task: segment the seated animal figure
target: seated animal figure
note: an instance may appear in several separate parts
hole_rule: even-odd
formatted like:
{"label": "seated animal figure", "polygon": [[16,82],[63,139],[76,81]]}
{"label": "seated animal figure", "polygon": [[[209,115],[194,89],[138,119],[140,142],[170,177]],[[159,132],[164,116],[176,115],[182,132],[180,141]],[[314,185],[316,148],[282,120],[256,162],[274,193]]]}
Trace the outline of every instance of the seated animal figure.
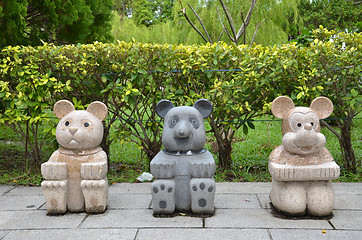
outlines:
{"label": "seated animal figure", "polygon": [[90,104],[86,110],[78,110],[76,111],[72,103],[66,100],[60,100],[54,106],[54,113],[60,120],[56,129],[56,138],[61,147],[52,154],[48,162],[42,164],[41,169],[42,175],[45,180],[41,184],[46,200],[47,209],[49,214],[59,214],[64,213],[68,210],[72,212],[102,213],[106,210],[108,198],[108,183],[106,175],[107,171],[107,156],[100,146],[103,136],[103,126],[102,122],[107,115],[108,110],[105,104],[97,101]]}
{"label": "seated animal figure", "polygon": [[307,214],[317,216],[325,216],[331,214],[334,206],[334,191],[332,185],[331,180],[338,178],[340,170],[337,164],[333,161],[333,157],[325,147],[326,139],[320,132],[320,125],[319,120],[326,118],[333,112],[333,104],[327,97],[319,97],[313,100],[310,107],[295,107],[293,101],[288,97],[282,96],[277,98],[272,102],[271,109],[273,114],[278,118],[282,119],[282,131],[283,133],[282,144],[273,150],[269,157],[269,171],[272,177],[272,189],[270,194],[270,198],[273,205],[278,211],[291,215],[302,215]]}
{"label": "seated animal figure", "polygon": [[171,214],[177,211],[191,211],[197,214],[212,214],[214,210],[215,182],[213,178],[215,171],[215,162],[210,152],[204,149],[206,138],[204,123],[204,118],[207,118],[212,112],[213,106],[207,99],[199,99],[192,107],[186,106],[175,107],[169,100],[161,100],[156,107],[157,114],[164,119],[164,125],[162,137],[162,141],[164,149],[157,154],[151,162],[151,173],[158,179],[152,183],[152,194],[153,210],[154,214]]}

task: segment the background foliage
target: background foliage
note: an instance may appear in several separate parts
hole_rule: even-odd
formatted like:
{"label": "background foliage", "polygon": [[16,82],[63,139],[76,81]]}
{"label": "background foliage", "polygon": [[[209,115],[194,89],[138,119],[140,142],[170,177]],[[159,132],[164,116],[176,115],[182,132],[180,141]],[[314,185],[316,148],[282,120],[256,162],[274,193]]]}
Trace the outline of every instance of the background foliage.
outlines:
{"label": "background foliage", "polygon": [[[196,25],[200,29],[202,29],[196,18],[186,4],[190,4],[195,10],[203,21],[214,42],[218,39],[222,29],[218,19],[217,8],[222,11],[221,7],[218,0],[206,1],[199,1],[193,0],[183,1],[179,0],[169,4],[171,11],[167,12],[163,12],[165,20],[159,21],[157,17],[154,18],[153,24],[140,24],[136,17],[134,18],[132,14],[127,14],[116,15],[113,24],[113,34],[116,39],[127,42],[132,41],[132,38],[139,42],[147,43],[192,44],[197,44],[204,43],[203,39],[195,32],[192,29],[180,11],[185,8],[190,18]],[[246,42],[250,43],[257,25],[260,23],[260,28],[254,41],[259,44],[268,45],[283,43],[287,40],[289,34],[297,34],[297,29],[302,27],[302,22],[299,13],[298,6],[299,0],[286,1],[269,0],[258,1],[252,15],[250,25],[246,34]],[[241,26],[251,4],[251,0],[227,0],[225,3],[229,10],[236,26]],[[135,0],[129,6],[136,6],[140,0]],[[131,7],[129,12],[133,12],[137,13],[137,9]],[[227,37],[225,33],[221,40],[227,42]],[[152,11],[148,15],[150,16],[155,15]],[[222,19],[226,24],[226,18]],[[143,1],[153,2],[154,1],[142,0]],[[122,1],[116,0],[116,3]],[[241,12],[244,17],[241,17]]]}
{"label": "background foliage", "polygon": [[[290,95],[297,105],[309,105],[312,99],[321,95],[328,96],[335,104],[334,116],[339,119],[333,131],[350,139],[351,119],[361,112],[361,48],[362,34],[355,33],[351,34],[331,32],[321,28],[315,31],[315,40],[307,47],[293,43],[270,47],[255,44],[250,47],[243,45],[238,46],[221,43],[186,46],[182,45],[129,43],[107,44],[101,43],[58,46],[45,44],[37,47],[8,47],[2,50],[0,56],[0,122],[11,127],[23,136],[38,164],[48,158],[42,154],[41,143],[45,133],[38,133],[39,124],[46,126],[45,131],[49,133],[54,132],[55,125],[51,109],[55,101],[64,98],[73,101],[77,109],[82,108],[94,100],[101,100],[109,106],[110,114],[105,124],[105,138],[102,144],[107,152],[114,138],[137,143],[150,160],[161,149],[160,136],[161,123],[155,112],[155,104],[162,98],[170,99],[177,105],[183,104],[190,105],[199,98],[208,98],[214,105],[214,112],[208,120],[219,149],[219,167],[228,168],[233,164],[231,156],[234,132],[240,127],[246,133],[255,127],[252,120],[257,116],[269,112],[270,102],[279,95]],[[360,163],[360,159],[353,159],[345,155],[345,167],[353,171]],[[115,134],[109,136],[110,128],[114,128]],[[352,149],[341,145],[347,152]]]}
{"label": "background foliage", "polygon": [[94,41],[107,41],[112,39],[111,33],[111,23],[113,0],[72,0],[68,1],[52,0],[6,0],[0,2],[0,48],[9,45],[15,46],[18,45],[40,45],[44,42],[60,44],[73,43],[90,43]]}
{"label": "background foliage", "polygon": [[312,0],[314,1],[306,0],[301,0],[299,8],[300,10],[300,14],[303,19],[305,26],[313,29],[317,28],[321,25],[329,29],[340,31],[361,31],[362,27],[361,15],[362,13],[362,6],[361,1],[355,0]]}

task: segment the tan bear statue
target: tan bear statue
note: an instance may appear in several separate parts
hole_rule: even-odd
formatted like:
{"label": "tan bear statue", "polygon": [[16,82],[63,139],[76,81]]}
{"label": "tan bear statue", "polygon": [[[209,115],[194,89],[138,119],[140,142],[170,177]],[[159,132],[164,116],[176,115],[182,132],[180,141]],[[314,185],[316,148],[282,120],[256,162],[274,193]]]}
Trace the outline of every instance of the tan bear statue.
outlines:
{"label": "tan bear statue", "polygon": [[97,101],[90,104],[86,110],[78,110],[76,111],[72,103],[66,100],[60,100],[54,106],[55,115],[60,119],[56,129],[56,138],[61,147],[52,154],[48,162],[42,164],[41,169],[42,175],[45,180],[41,184],[46,200],[47,209],[49,214],[59,214],[64,213],[68,210],[72,212],[102,213],[106,210],[108,199],[108,184],[106,176],[107,170],[107,156],[100,146],[103,136],[103,126],[102,122],[107,115],[108,110],[105,104]]}
{"label": "tan bear statue", "polygon": [[320,127],[319,120],[326,118],[333,112],[333,104],[327,97],[319,97],[313,100],[310,107],[295,107],[293,101],[288,97],[282,96],[275,99],[272,103],[271,108],[273,115],[282,120],[282,131],[283,133],[282,144],[273,150],[269,157],[269,171],[272,177],[272,189],[270,194],[270,198],[273,205],[278,211],[295,216],[307,214],[315,216],[326,216],[332,213],[334,205],[334,192],[331,181],[339,177],[340,169],[329,152],[324,146],[326,141],[324,135],[320,133]]}

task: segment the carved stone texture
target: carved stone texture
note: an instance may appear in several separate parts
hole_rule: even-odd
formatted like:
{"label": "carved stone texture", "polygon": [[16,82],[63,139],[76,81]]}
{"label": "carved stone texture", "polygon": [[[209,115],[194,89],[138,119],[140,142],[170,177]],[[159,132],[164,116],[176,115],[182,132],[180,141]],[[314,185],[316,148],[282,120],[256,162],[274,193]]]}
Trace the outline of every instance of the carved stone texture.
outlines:
{"label": "carved stone texture", "polygon": [[272,113],[278,118],[282,119],[282,131],[283,133],[282,144],[273,150],[269,157],[269,171],[272,177],[272,188],[270,196],[273,205],[277,210],[286,214],[295,216],[307,214],[315,216],[326,216],[331,214],[334,206],[334,191],[330,180],[338,179],[340,172],[340,168],[334,161],[328,150],[324,147],[326,142],[324,135],[320,133],[320,127],[319,120],[326,118],[333,112],[333,104],[327,97],[319,97],[313,100],[310,107],[295,107],[293,102],[289,97],[282,96],[275,99],[271,106]]}
{"label": "carved stone texture", "polygon": [[97,101],[90,104],[86,110],[78,110],[76,111],[72,103],[66,100],[60,100],[54,106],[54,113],[60,120],[56,129],[56,138],[61,147],[52,154],[48,162],[42,164],[41,169],[42,175],[45,180],[41,184],[45,196],[48,213],[53,214],[59,214],[64,213],[68,210],[74,212],[102,213],[106,210],[108,199],[108,184],[106,176],[107,172],[107,157],[105,152],[99,146],[103,137],[103,126],[102,122],[107,115],[108,110],[105,104]]}
{"label": "carved stone texture", "polygon": [[154,214],[171,214],[177,211],[191,211],[196,214],[213,214],[214,210],[215,182],[213,178],[215,171],[215,162],[211,153],[203,148],[206,141],[206,137],[204,123],[203,119],[208,117],[211,113],[213,108],[210,102],[205,99],[200,99],[195,103],[193,107],[183,106],[175,107],[169,100],[161,100],[157,105],[156,109],[158,115],[164,119],[164,125],[162,137],[162,141],[164,149],[157,154],[151,162],[151,172],[157,180],[152,183],[152,196],[153,210]]}

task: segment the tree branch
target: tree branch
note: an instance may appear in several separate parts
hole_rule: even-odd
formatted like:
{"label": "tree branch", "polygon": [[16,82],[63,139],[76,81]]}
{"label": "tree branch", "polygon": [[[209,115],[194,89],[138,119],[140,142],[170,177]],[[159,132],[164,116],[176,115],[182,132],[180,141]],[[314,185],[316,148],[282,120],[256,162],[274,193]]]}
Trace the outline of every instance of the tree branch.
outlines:
{"label": "tree branch", "polygon": [[212,43],[212,42],[207,30],[206,29],[200,17],[199,16],[189,3],[188,4],[188,5],[191,9],[199,21],[203,28],[207,36],[210,43]]}
{"label": "tree branch", "polygon": [[250,43],[250,47],[251,47],[253,43],[257,32],[259,28],[261,23],[259,22],[257,25],[256,30],[254,32],[253,37]]}
{"label": "tree branch", "polygon": [[240,28],[237,35],[236,36],[236,40],[238,41],[241,36],[243,32],[247,27],[249,25],[253,9],[255,7],[257,0],[252,0],[251,3],[251,7],[250,5],[249,11],[244,21],[244,23]]}
{"label": "tree branch", "polygon": [[222,0],[219,0],[221,5],[222,5],[222,7],[227,18],[228,22],[233,34],[233,38],[236,39],[236,35],[235,26],[232,18],[229,12],[228,12],[224,3]]}
{"label": "tree branch", "polygon": [[229,33],[227,29],[222,22],[219,12],[218,8],[216,8],[220,23],[223,29],[223,33],[225,31],[229,38],[234,42],[235,42],[235,40]]}
{"label": "tree branch", "polygon": [[184,8],[182,9],[181,10],[181,11],[186,19],[189,23],[194,29],[205,41],[205,42],[209,42],[208,41],[206,38],[198,29],[192,22],[189,18],[186,13],[186,9]]}
{"label": "tree branch", "polygon": [[219,42],[222,36],[225,31],[225,30],[224,28],[220,35],[217,41]]}
{"label": "tree branch", "polygon": [[336,131],[324,120],[320,120],[322,126],[324,126],[334,134],[339,140],[340,141],[342,141],[342,138],[340,134]]}

